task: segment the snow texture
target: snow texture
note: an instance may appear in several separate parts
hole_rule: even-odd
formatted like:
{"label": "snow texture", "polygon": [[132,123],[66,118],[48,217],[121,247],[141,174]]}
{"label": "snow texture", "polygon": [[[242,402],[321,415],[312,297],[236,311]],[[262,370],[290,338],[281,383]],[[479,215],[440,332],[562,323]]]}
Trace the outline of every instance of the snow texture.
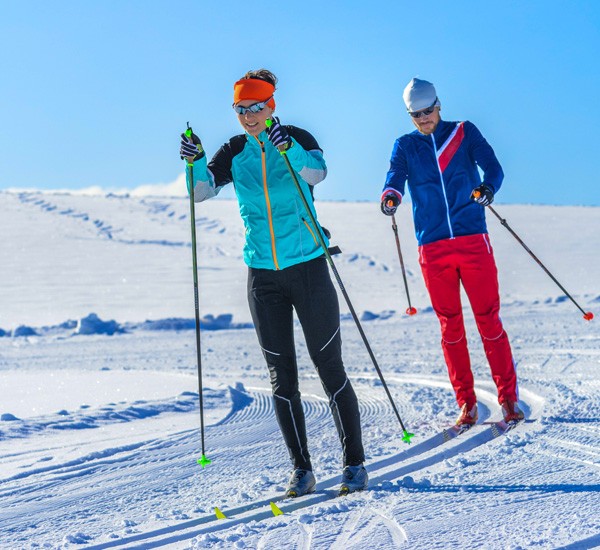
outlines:
{"label": "snow texture", "polygon": [[[404,315],[407,303],[390,221],[379,213],[377,204],[318,202],[319,217],[343,252],[335,261],[406,427],[416,434],[410,446],[402,442],[399,425],[341,294],[344,359],[360,402],[370,488],[364,493],[334,498],[341,473],[341,452],[325,396],[308,357],[300,327],[296,327],[301,386],[318,492],[294,501],[280,499],[291,468],[275,418],[267,373],[245,300],[246,271],[241,258],[243,231],[235,202],[216,200],[197,207],[205,452],[212,463],[203,468],[196,462],[202,455],[188,203],[184,198],[71,195],[0,191],[0,258],[0,549],[202,548],[384,550],[395,548],[578,549],[600,547],[600,331],[597,318],[589,323],[493,216],[487,218],[500,272],[503,321],[511,340],[520,379],[520,401],[528,420],[506,435],[496,436],[491,426],[501,413],[466,298],[465,313],[480,410],[479,425],[447,443],[442,433],[458,415],[439,345],[439,328],[420,275],[410,212],[402,206],[397,217],[415,316]],[[585,310],[599,312],[600,208],[500,205],[496,208]],[[284,514],[274,517],[269,502],[276,502]],[[228,518],[216,519],[215,506]]]}

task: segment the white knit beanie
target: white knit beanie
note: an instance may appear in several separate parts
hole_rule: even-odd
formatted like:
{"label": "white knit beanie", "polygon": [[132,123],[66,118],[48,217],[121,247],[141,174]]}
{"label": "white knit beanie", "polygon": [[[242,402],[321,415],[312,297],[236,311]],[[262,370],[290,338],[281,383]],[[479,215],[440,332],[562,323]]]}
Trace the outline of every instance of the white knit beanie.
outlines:
{"label": "white knit beanie", "polygon": [[412,78],[404,90],[403,95],[403,99],[409,112],[413,112],[428,108],[434,104],[439,105],[439,101],[437,101],[437,94],[434,85],[427,81],[416,78]]}

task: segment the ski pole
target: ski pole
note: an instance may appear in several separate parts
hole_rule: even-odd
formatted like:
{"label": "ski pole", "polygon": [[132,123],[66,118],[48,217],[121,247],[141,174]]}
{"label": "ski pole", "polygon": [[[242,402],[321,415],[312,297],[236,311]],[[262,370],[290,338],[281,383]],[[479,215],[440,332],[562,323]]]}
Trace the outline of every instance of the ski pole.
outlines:
{"label": "ski pole", "polygon": [[[197,266],[196,233],[193,166],[194,157],[185,157],[190,182],[189,187],[192,249],[193,278],[194,292],[195,316],[195,328],[197,359],[199,398],[200,426],[201,426],[201,444],[202,456],[197,461],[203,468],[212,462],[206,457],[205,450],[203,403],[202,369],[201,356],[200,327],[199,298]],[[192,140],[193,132],[188,121],[185,136]]]}
{"label": "ski pole", "polygon": [[395,237],[396,244],[405,288],[409,307],[406,309],[406,313],[410,316],[414,315],[418,312],[416,308],[412,307],[409,292],[405,269],[403,258],[401,251],[400,243],[397,224],[396,225],[395,215],[392,215],[392,227]]}
{"label": "ski pole", "polygon": [[[356,313],[344,286],[340,276],[327,247],[315,218],[303,192],[294,170],[287,156],[286,151],[280,148],[280,153],[283,158],[311,222],[325,255],[352,315],[370,357],[373,363],[397,418],[403,431],[402,441],[410,444],[414,434],[407,431],[402,420],[379,366]],[[272,120],[267,118],[266,123],[267,128],[272,125]]]}
{"label": "ski pole", "polygon": [[[513,236],[523,247],[554,282],[583,314],[583,318],[588,321],[592,320],[595,317],[591,311],[587,312],[583,309],[544,265],[507,223],[506,219],[502,218],[491,205],[487,205],[487,208],[497,217],[500,222]],[[474,198],[478,198],[480,195],[480,191],[474,190],[472,196]]]}

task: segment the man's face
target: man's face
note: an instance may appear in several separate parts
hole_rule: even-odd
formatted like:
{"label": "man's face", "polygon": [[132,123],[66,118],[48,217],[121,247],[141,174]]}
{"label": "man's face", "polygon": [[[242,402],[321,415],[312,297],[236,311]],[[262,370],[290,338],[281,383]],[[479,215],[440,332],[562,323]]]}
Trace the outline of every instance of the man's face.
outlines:
{"label": "man's face", "polygon": [[[440,120],[440,106],[435,106],[430,114],[424,114],[432,108],[426,108],[411,114],[411,117],[412,121],[420,133],[426,135],[430,135],[435,131]],[[420,115],[417,117],[412,116],[414,114]]]}

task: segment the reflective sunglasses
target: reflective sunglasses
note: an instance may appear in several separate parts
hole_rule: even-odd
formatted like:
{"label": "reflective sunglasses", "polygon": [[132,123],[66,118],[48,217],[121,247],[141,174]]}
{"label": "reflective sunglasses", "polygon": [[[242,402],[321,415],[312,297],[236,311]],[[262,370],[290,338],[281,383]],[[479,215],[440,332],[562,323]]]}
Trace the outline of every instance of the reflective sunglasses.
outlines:
{"label": "reflective sunglasses", "polygon": [[263,110],[267,104],[272,98],[272,95],[271,97],[261,102],[258,102],[246,107],[234,104],[232,106],[235,112],[242,115],[246,114],[246,112],[250,112],[256,114]]}
{"label": "reflective sunglasses", "polygon": [[422,116],[428,116],[434,112],[438,100],[437,96],[433,104],[429,107],[423,110],[415,112],[409,112],[410,116],[413,118],[417,119],[421,117]]}

